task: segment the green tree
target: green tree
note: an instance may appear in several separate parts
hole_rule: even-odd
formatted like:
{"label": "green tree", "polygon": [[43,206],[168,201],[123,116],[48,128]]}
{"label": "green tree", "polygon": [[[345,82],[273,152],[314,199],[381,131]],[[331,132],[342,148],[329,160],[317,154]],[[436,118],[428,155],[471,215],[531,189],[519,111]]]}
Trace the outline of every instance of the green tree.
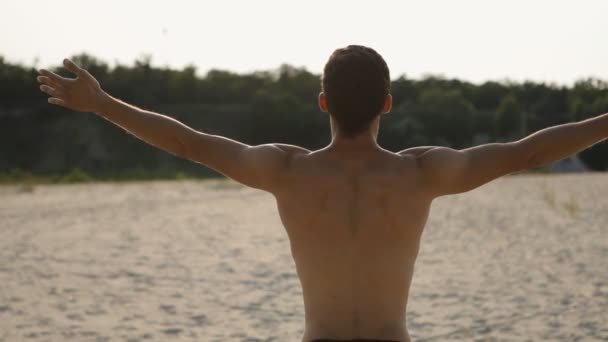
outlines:
{"label": "green tree", "polygon": [[510,94],[502,98],[495,113],[495,120],[494,135],[497,139],[504,140],[512,139],[521,135],[522,127],[525,126],[522,122],[525,118],[516,97]]}

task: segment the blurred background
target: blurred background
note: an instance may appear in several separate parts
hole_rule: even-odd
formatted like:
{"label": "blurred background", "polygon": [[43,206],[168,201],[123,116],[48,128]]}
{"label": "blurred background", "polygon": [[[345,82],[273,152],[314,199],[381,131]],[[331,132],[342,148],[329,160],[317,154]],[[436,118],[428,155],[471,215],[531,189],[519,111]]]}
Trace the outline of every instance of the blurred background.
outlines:
{"label": "blurred background", "polygon": [[[608,112],[608,46],[602,43],[608,30],[606,1],[456,1],[384,1],[366,2],[344,1],[133,1],[30,0],[2,1],[0,14],[0,179],[5,182],[33,179],[56,182],[95,179],[134,179],[203,177],[215,175],[204,167],[159,151],[95,115],[73,112],[47,104],[35,80],[36,68],[50,68],[65,74],[59,66],[64,57],[72,57],[99,79],[103,88],[114,96],[141,107],[173,116],[200,131],[227,136],[251,144],[274,142],[297,144],[314,150],[330,142],[328,118],[318,110],[316,102],[323,66],[333,49],[350,44],[362,44],[376,49],[386,60],[391,71],[394,108],[383,120],[379,141],[382,146],[393,151],[416,145],[439,145],[462,148],[486,142],[514,140],[545,127]],[[560,171],[604,170],[608,169],[608,143],[600,143],[570,160],[544,169]]]}
{"label": "blurred background", "polygon": [[[89,70],[112,95],[140,107],[172,116],[199,130],[255,144],[282,142],[317,149],[330,142],[329,119],[316,107],[322,69],[333,49],[355,43],[373,47],[386,59],[391,71],[394,110],[382,118],[379,145],[394,151],[417,145],[439,145],[462,148],[489,142],[512,141],[543,128],[608,112],[608,0],[412,1],[280,1],[0,0],[0,341],[297,341],[302,339],[305,319],[301,286],[273,196],[222,179],[198,180],[219,175],[204,167],[156,149],[94,114],[74,112],[48,104],[35,79],[40,67],[68,75],[59,65],[68,56]],[[608,173],[550,174],[566,171],[607,171],[608,142],[604,141],[569,159],[538,168],[533,174],[502,178],[469,193],[437,199],[423,235],[408,306],[407,326],[414,341],[608,341],[608,247],[606,198]]]}

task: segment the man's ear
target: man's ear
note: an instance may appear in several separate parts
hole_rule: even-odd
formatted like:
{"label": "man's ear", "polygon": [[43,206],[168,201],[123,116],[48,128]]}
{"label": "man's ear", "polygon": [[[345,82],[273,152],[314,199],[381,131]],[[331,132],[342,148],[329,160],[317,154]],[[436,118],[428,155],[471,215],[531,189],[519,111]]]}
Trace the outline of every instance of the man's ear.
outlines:
{"label": "man's ear", "polygon": [[318,103],[319,107],[322,112],[328,112],[327,103],[325,95],[323,92],[321,92],[318,97]]}
{"label": "man's ear", "polygon": [[388,94],[385,100],[385,102],[383,108],[383,114],[389,113],[392,107],[392,95],[390,94]]}

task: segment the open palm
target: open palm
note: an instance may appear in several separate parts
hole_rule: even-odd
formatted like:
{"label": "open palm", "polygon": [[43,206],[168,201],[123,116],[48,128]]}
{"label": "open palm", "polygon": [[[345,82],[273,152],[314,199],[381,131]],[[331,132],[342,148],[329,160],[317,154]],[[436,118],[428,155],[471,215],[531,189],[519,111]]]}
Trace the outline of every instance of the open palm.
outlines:
{"label": "open palm", "polygon": [[66,69],[75,74],[77,78],[66,78],[45,69],[40,70],[37,80],[41,83],[40,90],[51,96],[48,100],[49,103],[66,107],[74,110],[86,112],[93,112],[97,111],[106,94],[101,88],[99,82],[86,70],[80,67],[68,59],[64,59],[63,63]]}

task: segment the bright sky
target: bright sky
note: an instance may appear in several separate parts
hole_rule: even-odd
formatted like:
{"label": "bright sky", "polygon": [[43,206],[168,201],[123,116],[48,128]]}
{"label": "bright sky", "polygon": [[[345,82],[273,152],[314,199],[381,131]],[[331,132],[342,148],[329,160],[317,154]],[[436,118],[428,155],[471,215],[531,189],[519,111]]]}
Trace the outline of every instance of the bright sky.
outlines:
{"label": "bright sky", "polygon": [[10,61],[33,65],[37,58],[39,67],[59,64],[63,57],[83,52],[90,53],[112,64],[117,61],[128,64],[144,54],[152,55],[153,64],[180,68],[188,64],[195,64],[201,74],[214,67],[240,72],[274,69],[284,62],[305,68],[319,74],[330,53],[337,47],[353,44],[373,46],[386,59],[394,79],[402,73],[415,79],[429,72],[476,82],[505,79],[546,81],[568,84],[579,78],[591,76],[608,79],[608,1],[515,0],[503,1],[482,0],[358,1],[315,0],[297,1],[282,0],[204,1],[108,0],[100,1],[78,0],[0,0],[0,54]]}

